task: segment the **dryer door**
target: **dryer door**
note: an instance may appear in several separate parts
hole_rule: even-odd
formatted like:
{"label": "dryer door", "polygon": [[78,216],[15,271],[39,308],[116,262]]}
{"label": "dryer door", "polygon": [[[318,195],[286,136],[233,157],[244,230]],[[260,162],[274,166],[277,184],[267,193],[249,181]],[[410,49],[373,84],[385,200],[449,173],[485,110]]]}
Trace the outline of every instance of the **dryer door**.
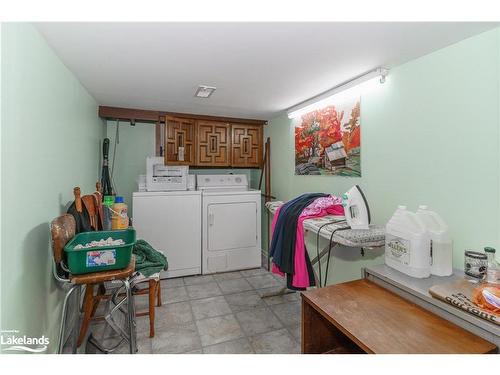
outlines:
{"label": "dryer door", "polygon": [[257,205],[255,201],[239,202],[216,203],[208,205],[208,251],[212,252],[230,250],[236,250],[244,248],[251,248],[256,246],[258,238],[257,229]]}

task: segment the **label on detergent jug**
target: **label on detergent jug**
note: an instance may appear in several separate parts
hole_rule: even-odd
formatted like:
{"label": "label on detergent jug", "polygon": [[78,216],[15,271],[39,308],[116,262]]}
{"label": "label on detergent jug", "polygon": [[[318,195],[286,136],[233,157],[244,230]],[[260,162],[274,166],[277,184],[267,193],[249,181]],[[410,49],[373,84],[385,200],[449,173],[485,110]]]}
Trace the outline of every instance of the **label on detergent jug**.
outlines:
{"label": "label on detergent jug", "polygon": [[406,239],[392,235],[386,233],[386,255],[393,260],[401,263],[405,265],[410,265],[410,241]]}
{"label": "label on detergent jug", "polygon": [[116,249],[111,249],[113,250],[91,251],[87,252],[86,261],[86,267],[100,267],[110,265],[114,265],[116,262]]}

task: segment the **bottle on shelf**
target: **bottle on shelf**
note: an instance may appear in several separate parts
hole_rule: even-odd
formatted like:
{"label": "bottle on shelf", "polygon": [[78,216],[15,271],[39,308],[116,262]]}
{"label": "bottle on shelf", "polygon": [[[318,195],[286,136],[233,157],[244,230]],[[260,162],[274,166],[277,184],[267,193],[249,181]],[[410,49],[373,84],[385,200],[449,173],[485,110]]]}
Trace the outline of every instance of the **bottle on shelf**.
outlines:
{"label": "bottle on shelf", "polygon": [[129,225],[129,220],[127,210],[127,206],[124,202],[123,196],[116,196],[115,201],[112,207],[113,214],[112,217],[112,230],[116,230],[127,229]]}
{"label": "bottle on shelf", "polygon": [[452,268],[453,248],[453,244],[448,226],[440,216],[440,215],[433,211],[429,210],[427,206],[423,205],[420,205],[416,213],[419,218],[423,221],[428,231],[430,237],[431,269],[431,274],[438,276],[450,276],[453,272]]}
{"label": "bottle on shelf", "polygon": [[496,250],[491,247],[485,247],[484,250],[486,254],[487,258],[487,267],[486,271],[485,282],[493,284],[500,284],[500,265],[495,258],[495,254]]}
{"label": "bottle on shelf", "polygon": [[421,278],[429,277],[431,273],[431,265],[430,242],[429,234],[422,219],[415,213],[407,210],[406,206],[399,206],[394,214],[388,222],[386,226],[385,251],[385,263],[389,266],[412,277]]}
{"label": "bottle on shelf", "polygon": [[112,219],[113,213],[112,208],[114,204],[115,200],[115,196],[106,195],[103,199],[103,230],[107,231],[112,230]]}

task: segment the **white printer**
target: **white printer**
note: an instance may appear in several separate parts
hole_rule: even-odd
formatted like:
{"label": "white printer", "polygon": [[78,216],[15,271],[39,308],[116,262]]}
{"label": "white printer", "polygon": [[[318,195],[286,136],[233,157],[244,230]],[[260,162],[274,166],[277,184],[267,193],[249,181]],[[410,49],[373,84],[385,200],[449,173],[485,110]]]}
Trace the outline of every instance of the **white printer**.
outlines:
{"label": "white printer", "polygon": [[164,165],[164,157],[147,157],[146,191],[170,191],[187,190],[188,184],[188,178],[189,166],[176,166]]}

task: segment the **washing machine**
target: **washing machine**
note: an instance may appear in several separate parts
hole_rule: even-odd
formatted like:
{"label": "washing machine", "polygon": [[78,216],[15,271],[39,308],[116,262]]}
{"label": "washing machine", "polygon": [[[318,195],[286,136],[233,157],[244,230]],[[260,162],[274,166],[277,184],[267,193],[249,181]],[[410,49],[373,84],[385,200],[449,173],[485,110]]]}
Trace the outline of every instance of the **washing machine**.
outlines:
{"label": "washing machine", "polygon": [[185,191],[138,192],[133,192],[133,223],[138,239],[144,239],[155,248],[162,251],[167,257],[169,269],[160,273],[161,278],[171,278],[183,276],[196,275],[201,273],[201,193],[197,191]]}
{"label": "washing machine", "polygon": [[243,174],[234,175],[197,175],[197,187],[202,196],[202,273],[207,274],[261,267],[261,194],[260,190],[249,189],[247,176]]}

